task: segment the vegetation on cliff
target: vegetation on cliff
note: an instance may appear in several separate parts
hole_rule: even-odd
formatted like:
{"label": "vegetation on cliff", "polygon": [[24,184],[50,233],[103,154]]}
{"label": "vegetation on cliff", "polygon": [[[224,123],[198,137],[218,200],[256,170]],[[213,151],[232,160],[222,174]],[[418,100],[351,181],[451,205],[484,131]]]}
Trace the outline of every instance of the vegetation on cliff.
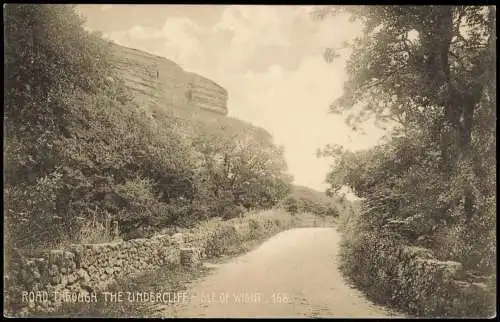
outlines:
{"label": "vegetation on cliff", "polygon": [[[134,103],[112,65],[109,44],[96,34],[85,31],[83,19],[77,14],[73,5],[7,5],[5,9],[5,89],[6,97],[4,149],[5,171],[5,220],[8,243],[20,247],[80,241],[98,242],[97,237],[106,238],[110,236],[96,232],[102,230],[107,232],[106,223],[118,220],[121,237],[128,238],[143,236],[168,226],[189,226],[200,220],[215,216],[234,217],[247,208],[266,208],[275,205],[288,193],[290,180],[285,174],[286,168],[282,149],[275,146],[267,132],[240,121],[221,116],[212,119],[196,118],[192,112],[182,116],[183,106],[177,106],[178,113],[161,110],[152,118]],[[93,233],[95,238],[87,239]]]}

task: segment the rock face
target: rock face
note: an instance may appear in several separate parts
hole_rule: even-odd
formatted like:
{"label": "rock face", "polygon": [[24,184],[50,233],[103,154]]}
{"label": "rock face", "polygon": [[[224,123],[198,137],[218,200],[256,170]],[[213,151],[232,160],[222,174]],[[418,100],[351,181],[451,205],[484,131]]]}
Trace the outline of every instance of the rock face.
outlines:
{"label": "rock face", "polygon": [[227,91],[216,83],[206,78],[191,72],[191,80],[187,94],[188,99],[190,103],[198,107],[214,111],[226,115],[227,111],[226,105],[227,103]]}
{"label": "rock face", "polygon": [[133,95],[134,99],[140,106],[145,107],[155,104],[180,107],[188,105],[194,106],[224,115],[228,112],[227,107],[228,93],[224,88],[212,81],[200,75],[183,70],[179,65],[165,58],[134,49],[112,43],[113,60],[117,70],[124,80],[127,87]]}

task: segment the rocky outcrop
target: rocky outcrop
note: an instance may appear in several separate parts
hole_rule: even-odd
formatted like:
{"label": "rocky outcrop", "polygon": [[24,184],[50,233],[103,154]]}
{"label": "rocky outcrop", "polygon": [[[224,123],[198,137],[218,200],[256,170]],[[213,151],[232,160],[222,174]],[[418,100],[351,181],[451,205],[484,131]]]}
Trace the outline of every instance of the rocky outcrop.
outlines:
{"label": "rocky outcrop", "polygon": [[227,107],[228,93],[224,88],[212,81],[200,75],[183,70],[180,66],[168,59],[138,50],[118,45],[112,43],[113,61],[117,70],[139,106],[146,107],[152,104],[158,104],[166,107],[173,106],[181,108],[188,105],[215,112],[227,116]]}
{"label": "rocky outcrop", "polygon": [[187,94],[189,103],[198,107],[220,113],[226,115],[227,113],[227,106],[226,108],[228,94],[225,89],[214,82],[202,76],[192,73],[191,76],[191,80]]}

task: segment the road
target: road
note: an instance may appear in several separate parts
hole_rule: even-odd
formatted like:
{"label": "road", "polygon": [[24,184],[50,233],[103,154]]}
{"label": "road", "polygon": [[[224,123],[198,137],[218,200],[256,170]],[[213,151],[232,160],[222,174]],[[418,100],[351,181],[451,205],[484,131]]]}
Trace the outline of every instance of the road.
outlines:
{"label": "road", "polygon": [[360,292],[346,284],[339,271],[337,255],[339,250],[340,234],[333,228],[302,228],[285,231],[271,238],[256,249],[227,263],[219,265],[211,274],[193,283],[186,293],[188,299],[160,310],[159,315],[165,317],[338,317],[401,317],[371,303]]}

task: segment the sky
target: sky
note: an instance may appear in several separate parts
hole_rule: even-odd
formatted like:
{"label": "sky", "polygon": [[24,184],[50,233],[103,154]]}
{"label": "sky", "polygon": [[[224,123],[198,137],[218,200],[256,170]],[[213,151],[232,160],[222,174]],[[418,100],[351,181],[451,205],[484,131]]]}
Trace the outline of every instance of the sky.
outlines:
{"label": "sky", "polygon": [[340,144],[351,151],[373,147],[385,133],[373,127],[365,128],[366,135],[355,132],[346,125],[342,116],[328,113],[328,107],[343,92],[343,83],[347,78],[345,67],[349,52],[341,52],[341,56],[331,64],[326,64],[322,55],[327,47],[334,48],[360,34],[361,25],[348,22],[348,16],[330,17],[322,21],[315,20],[308,14],[313,6],[269,5],[226,6],[222,5],[80,5],[79,10],[87,20],[86,26],[89,30],[101,30],[105,37],[119,44],[153,53],[173,60],[186,70],[200,74],[213,80],[228,90],[229,96],[228,103],[229,115],[262,127],[272,134],[276,144],[283,145],[289,170],[297,184],[323,191],[329,186],[324,181],[332,160],[316,158],[316,150],[328,144]]}

